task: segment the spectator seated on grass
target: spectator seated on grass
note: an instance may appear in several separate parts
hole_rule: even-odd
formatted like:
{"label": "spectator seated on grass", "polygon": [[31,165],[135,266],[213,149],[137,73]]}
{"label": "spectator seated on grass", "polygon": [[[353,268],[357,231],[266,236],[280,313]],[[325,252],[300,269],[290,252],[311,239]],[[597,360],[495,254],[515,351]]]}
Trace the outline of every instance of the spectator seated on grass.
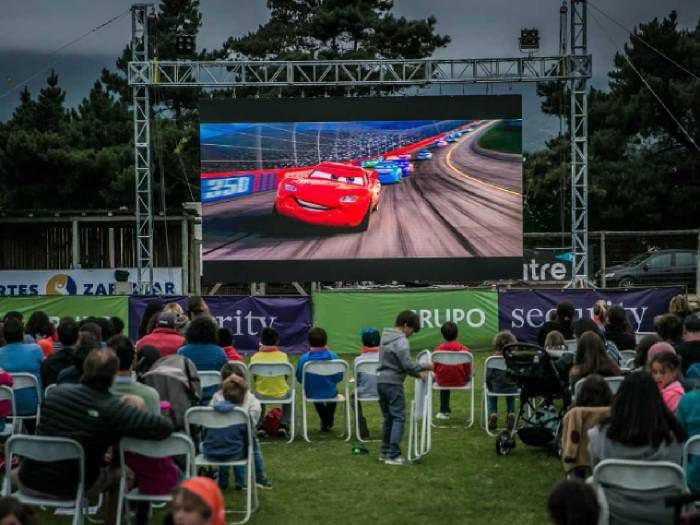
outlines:
{"label": "spectator seated on grass", "polygon": [[[251,356],[250,365],[258,363],[264,364],[273,363],[289,363],[288,355],[278,349],[279,339],[279,334],[274,328],[266,327],[261,330],[260,336],[259,349],[255,354]],[[261,421],[265,411],[266,405],[271,404],[270,399],[287,397],[289,390],[289,386],[285,377],[271,377],[255,376],[256,391],[260,396],[264,397],[263,413],[261,415]],[[286,404],[282,406],[282,413],[279,433],[283,436],[287,436],[291,414],[291,405]]]}
{"label": "spectator seated on grass", "polygon": [[[117,486],[116,465],[105,464],[105,453],[123,437],[160,440],[169,436],[173,429],[171,422],[163,417],[136,409],[123,403],[108,392],[118,369],[118,360],[113,351],[105,348],[91,351],[85,361],[81,383],[77,385],[60,385],[44,402],[37,432],[40,436],[64,437],[77,440],[85,451],[85,486],[92,489],[93,494],[106,491],[115,497]],[[77,464],[73,461],[40,462],[25,458],[19,469],[18,478],[20,490],[39,497],[55,497],[68,499],[74,496],[78,481]],[[107,510],[107,523],[113,522],[115,508]],[[115,498],[111,497],[107,501],[114,503]]]}
{"label": "spectator seated on grass", "polygon": [[[21,321],[14,319],[9,319],[4,326],[4,337],[7,343],[4,347],[0,348],[0,368],[10,373],[28,373],[36,377],[41,390],[41,366],[44,359],[44,355],[40,347],[34,343],[24,343],[24,328]],[[16,409],[19,415],[28,415],[36,412],[38,403],[36,392],[33,388],[25,388],[15,392]]]}
{"label": "spectator seated on grass", "polygon": [[[467,363],[459,365],[447,365],[436,363],[434,366],[434,375],[438,386],[445,387],[463,387],[471,380],[471,364]],[[435,347],[433,351],[442,351],[469,352],[469,348],[464,345],[457,340],[459,334],[457,324],[451,321],[442,324],[441,331],[444,341]],[[450,402],[451,393],[450,390],[440,390],[440,408],[436,417],[439,419],[449,419],[451,413]]]}
{"label": "spectator seated on grass", "polygon": [[665,404],[672,413],[675,413],[678,405],[685,392],[684,388],[679,380],[680,376],[680,362],[678,357],[675,352],[668,351],[656,353],[652,358],[650,362],[650,372],[658,386]]}
{"label": "spectator seated on grass", "polygon": [[59,322],[57,331],[60,344],[60,348],[56,349],[49,357],[45,359],[41,366],[41,373],[42,383],[45,388],[52,384],[56,383],[58,375],[62,370],[72,365],[72,358],[79,335],[79,330],[77,322],[71,317],[64,317]]}
{"label": "spectator seated on grass", "polygon": [[[249,439],[253,439],[256,486],[260,488],[272,488],[271,483],[266,478],[263,458],[259,445],[255,436],[248,436],[246,426],[239,424],[227,427],[206,429],[202,446],[202,452],[207,459],[218,461],[236,461],[246,459],[248,450]],[[244,405],[248,392],[247,385],[244,377],[233,372],[223,383],[221,392],[223,399],[213,404],[214,411],[225,413],[232,411],[235,406],[245,409]],[[228,467],[219,467],[219,487],[224,491],[228,486]],[[235,475],[236,479],[236,487],[241,490],[244,485],[245,471],[243,467],[236,467]]]}
{"label": "spectator seated on grass", "polygon": [[183,481],[173,494],[173,500],[171,506],[172,510],[163,523],[167,525],[225,525],[225,515],[224,498],[216,483],[212,479],[204,477],[194,477]]}
{"label": "spectator seated on grass", "polygon": [[136,348],[138,350],[145,346],[152,346],[158,349],[161,356],[171,355],[176,353],[178,349],[185,344],[185,338],[176,328],[176,315],[163,311],[158,314],[157,320],[154,329],[148,334],[137,341]]}
{"label": "spectator seated on grass", "polygon": [[119,361],[119,369],[115,377],[114,383],[110,389],[111,393],[118,396],[132,395],[142,399],[148,411],[155,414],[160,414],[160,397],[157,391],[153,388],[147,385],[138,382],[133,369],[136,363],[136,352],[133,343],[125,336],[113,336],[108,342],[108,346],[114,351]]}
{"label": "spectator seated on grass", "polygon": [[[309,332],[308,338],[310,348],[308,352],[301,356],[297,363],[296,370],[297,382],[302,383],[303,367],[308,362],[337,360],[338,356],[327,348],[327,334],[322,328],[314,327]],[[336,384],[343,380],[343,373],[331,375],[320,375],[306,372],[305,385],[306,396],[310,398],[330,399],[338,397]],[[321,432],[328,432],[334,427],[334,419],[337,403],[333,402],[316,402],[314,406],[319,416],[321,423]]]}
{"label": "spectator seated on grass", "polygon": [[[610,417],[588,431],[590,460],[593,467],[603,460],[612,459],[654,461],[669,461],[680,465],[682,458],[682,445],[686,438],[686,433],[665,404],[658,387],[651,375],[646,372],[635,372],[626,377],[613,400]],[[675,494],[675,490],[660,490],[651,495],[616,487],[604,487],[612,523],[636,525],[670,523],[672,512],[664,506],[664,496]]]}

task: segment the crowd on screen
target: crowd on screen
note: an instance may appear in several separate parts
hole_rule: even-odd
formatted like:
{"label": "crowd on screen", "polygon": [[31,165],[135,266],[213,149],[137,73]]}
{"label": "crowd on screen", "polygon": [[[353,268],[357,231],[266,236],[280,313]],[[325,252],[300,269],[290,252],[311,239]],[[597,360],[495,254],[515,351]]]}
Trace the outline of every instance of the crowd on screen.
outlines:
{"label": "crowd on screen", "polygon": [[[105,494],[105,519],[109,523],[114,520],[119,469],[127,469],[131,485],[148,494],[175,494],[167,523],[188,523],[186,513],[194,513],[202,519],[191,523],[223,523],[223,491],[230,490],[229,468],[208,469],[187,480],[177,458],[150,458],[127,453],[121,466],[115,448],[122,436],[158,441],[184,429],[184,413],[193,406],[206,405],[221,413],[241,408],[249,414],[255,433],[249,437],[243,425],[204,431],[197,442],[203,454],[213,460],[244,459],[251,439],[257,488],[272,489],[258,439],[263,436],[287,437],[290,431],[291,405],[275,406],[275,399],[286,399],[290,385],[287,376],[254,377],[254,391],[230,331],[217,325],[202,297],[191,297],[186,307],[154,301],[146,308],[135,343],[123,334],[124,324],[118,317],[62,318],[55,328],[44,312],[33,312],[26,321],[20,312],[6,312],[0,325],[0,385],[11,386],[19,373],[35,376],[43,401],[33,388],[15,390],[15,415],[22,416],[22,432],[76,439],[85,451],[85,483],[88,495]],[[595,493],[582,481],[601,460],[618,458],[681,463],[682,447],[687,438],[700,433],[700,391],[694,391],[700,372],[700,314],[692,314],[684,297],[673,298],[668,313],[655,319],[656,332],[637,339],[621,307],[600,302],[593,306],[594,318],[574,320],[574,305],[562,302],[537,336],[541,346],[557,355],[556,368],[576,394],[572,409],[582,416],[568,418],[580,438],[570,449],[572,433],[564,434],[562,460],[568,478],[556,486],[547,503],[552,520],[557,524],[596,523],[599,507]],[[400,450],[406,418],[405,377],[425,378],[430,372],[440,387],[461,387],[473,380],[472,365],[420,364],[411,360],[408,338],[420,330],[419,318],[412,310],[399,313],[392,328],[361,330],[357,361],[378,363],[378,375],[359,374],[353,395],[378,397],[382,416],[380,460],[388,465],[408,465]],[[314,327],[308,333],[309,350],[296,362],[295,379],[305,384],[307,397],[326,400],[314,404],[322,433],[334,429],[337,401],[346,401],[338,387],[343,374],[302,376],[305,363],[339,359],[328,347],[328,336],[322,328]],[[26,494],[51,499],[72,497],[78,484],[77,466],[69,461],[43,462],[26,459],[12,466],[12,486]],[[670,511],[649,500],[620,488],[608,502],[615,523],[666,523]],[[288,355],[279,349],[279,334],[271,327],[262,329],[258,349],[248,363],[289,363]],[[494,431],[503,416],[509,429],[515,424],[515,397],[504,397],[505,413],[499,415],[498,398],[488,398],[486,426]],[[459,339],[458,325],[449,321],[440,328],[444,340],[435,351],[471,352]],[[10,498],[0,498],[0,516],[14,516],[12,523],[33,523],[33,512]],[[510,394],[518,389],[505,370],[493,369],[485,377],[489,392]],[[686,471],[688,488],[700,492],[700,459],[692,456]],[[493,338],[493,355],[502,355],[506,346],[517,342],[512,333],[503,330]],[[441,390],[437,419],[451,419],[450,390]],[[206,371],[220,372],[220,384],[202,389],[199,374]],[[245,467],[233,468],[233,489],[245,490]],[[627,376],[614,396],[604,377]],[[148,523],[149,507],[141,504],[136,507],[136,522]],[[0,431],[11,413],[8,401],[0,401]],[[359,433],[365,439],[371,436],[359,403]],[[575,353],[565,351],[575,339]]]}

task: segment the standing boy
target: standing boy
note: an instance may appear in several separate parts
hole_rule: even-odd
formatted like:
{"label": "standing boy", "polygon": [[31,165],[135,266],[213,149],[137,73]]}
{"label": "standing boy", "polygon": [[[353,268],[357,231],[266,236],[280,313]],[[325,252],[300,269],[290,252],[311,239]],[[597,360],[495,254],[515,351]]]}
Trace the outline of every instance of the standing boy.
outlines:
{"label": "standing boy", "polygon": [[411,310],[401,312],[397,317],[394,328],[385,328],[381,337],[377,383],[380,406],[384,420],[380,456],[380,460],[389,465],[404,465],[408,462],[401,456],[400,443],[403,435],[405,418],[405,399],[403,385],[407,374],[416,377],[425,378],[432,365],[421,365],[410,361],[410,349],[407,338],[420,330],[419,316]]}

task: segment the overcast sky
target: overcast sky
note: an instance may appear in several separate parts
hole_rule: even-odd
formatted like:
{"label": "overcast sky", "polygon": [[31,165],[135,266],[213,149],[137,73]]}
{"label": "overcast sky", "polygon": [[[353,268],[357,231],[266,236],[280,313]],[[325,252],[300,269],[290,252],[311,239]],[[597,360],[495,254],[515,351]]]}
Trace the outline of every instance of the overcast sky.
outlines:
{"label": "overcast sky", "polygon": [[[68,93],[68,104],[75,104],[86,95],[102,67],[113,67],[114,60],[130,37],[130,18],[128,14],[106,27],[68,48],[57,57],[50,57],[50,53],[115,15],[126,12],[133,2],[126,0],[2,0],[0,26],[0,120],[7,119],[17,101],[18,91],[9,96],[2,97],[8,90],[55,60],[55,66]],[[435,56],[455,58],[520,56],[517,46],[517,38],[522,27],[537,27],[541,36],[541,55],[556,54],[558,49],[560,0],[395,0],[395,13],[411,18],[424,18],[432,14],[437,17],[437,31],[452,36],[452,41],[447,48],[438,50]],[[199,47],[218,48],[228,36],[240,35],[253,30],[266,21],[268,13],[265,0],[201,0],[203,23],[198,42]],[[593,4],[626,27],[667,15],[674,8],[678,14],[681,27],[695,27],[700,16],[700,0],[596,0]],[[601,85],[610,66],[615,52],[627,39],[625,32],[589,6],[589,51],[593,56],[595,83]],[[28,85],[35,93],[47,77],[43,73]]]}

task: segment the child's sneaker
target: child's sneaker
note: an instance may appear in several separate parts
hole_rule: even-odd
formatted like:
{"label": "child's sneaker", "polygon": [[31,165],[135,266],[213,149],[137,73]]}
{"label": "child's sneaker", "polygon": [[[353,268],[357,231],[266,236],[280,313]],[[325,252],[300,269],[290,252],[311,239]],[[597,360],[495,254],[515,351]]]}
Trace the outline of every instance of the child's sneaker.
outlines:
{"label": "child's sneaker", "polygon": [[406,459],[401,456],[398,456],[394,458],[389,458],[385,459],[384,464],[389,465],[398,465],[403,466],[411,464]]}
{"label": "child's sneaker", "polygon": [[515,425],[516,418],[514,413],[509,413],[507,416],[507,427],[509,431],[512,431]]}
{"label": "child's sneaker", "polygon": [[488,426],[488,430],[494,432],[497,428],[498,420],[498,416],[496,413],[492,413],[489,417]]}
{"label": "child's sneaker", "polygon": [[444,420],[448,420],[450,418],[450,414],[448,413],[438,412],[436,416],[436,419]]}
{"label": "child's sneaker", "polygon": [[265,479],[256,481],[256,487],[260,489],[264,489],[269,490],[273,488],[273,486],[271,482],[266,478]]}

